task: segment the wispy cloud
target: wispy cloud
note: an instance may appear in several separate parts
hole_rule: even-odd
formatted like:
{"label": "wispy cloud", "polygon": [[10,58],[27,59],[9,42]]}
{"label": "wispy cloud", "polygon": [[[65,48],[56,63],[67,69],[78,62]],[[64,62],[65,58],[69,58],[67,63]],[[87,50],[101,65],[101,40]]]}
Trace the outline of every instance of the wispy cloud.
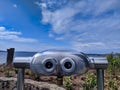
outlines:
{"label": "wispy cloud", "polygon": [[37,42],[37,40],[32,38],[27,38],[21,37],[19,36],[23,34],[21,32],[13,31],[14,30],[11,31],[6,29],[5,27],[1,26],[0,27],[0,39],[3,40],[9,40],[17,42]]}
{"label": "wispy cloud", "polygon": [[17,4],[13,4],[13,7],[16,8],[17,8]]}
{"label": "wispy cloud", "polygon": [[[53,11],[51,11],[48,7],[42,8],[42,22],[45,23],[50,23],[52,26],[52,30],[53,34],[59,34],[59,37],[53,37],[57,40],[66,39],[64,40],[69,40],[73,46],[73,47],[78,48],[82,47],[82,48],[86,49],[84,48],[88,47],[86,51],[90,49],[88,48],[97,49],[109,49],[117,47],[118,43],[116,46],[115,44],[116,42],[120,42],[120,35],[119,37],[120,29],[120,1],[118,0],[81,0],[76,1],[70,0],[63,8],[59,8]],[[58,4],[60,2],[59,0]],[[45,3],[44,4],[45,6]],[[120,44],[119,45],[120,47]]]}

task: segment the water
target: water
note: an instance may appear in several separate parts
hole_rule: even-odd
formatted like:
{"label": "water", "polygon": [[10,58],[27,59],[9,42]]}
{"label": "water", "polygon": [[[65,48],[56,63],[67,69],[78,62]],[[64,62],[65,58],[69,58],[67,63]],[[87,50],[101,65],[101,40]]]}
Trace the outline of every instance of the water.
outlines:
{"label": "water", "polygon": [[[14,55],[14,57],[29,57],[33,56],[36,52],[15,52]],[[0,52],[0,64],[6,63],[7,56],[7,52],[1,51]]]}

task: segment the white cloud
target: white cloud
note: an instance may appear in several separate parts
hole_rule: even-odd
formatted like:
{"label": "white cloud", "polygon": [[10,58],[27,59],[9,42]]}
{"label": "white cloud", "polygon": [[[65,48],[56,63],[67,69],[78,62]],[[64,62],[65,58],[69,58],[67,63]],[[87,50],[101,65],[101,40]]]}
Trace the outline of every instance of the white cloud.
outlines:
{"label": "white cloud", "polygon": [[33,44],[34,43],[21,43],[17,42],[5,41],[0,41],[0,50],[5,50],[9,48],[15,48],[16,51],[34,51],[39,52],[44,50],[55,49],[59,49],[57,48],[62,49],[66,48],[63,46],[58,46],[54,44],[50,43],[49,44],[47,43],[37,42]]}
{"label": "white cloud", "polygon": [[39,7],[43,9],[47,7],[46,3],[42,3],[36,2],[34,3],[39,6]]}
{"label": "white cloud", "polygon": [[6,29],[5,27],[1,26],[0,27],[0,40],[9,40],[17,42],[24,42],[28,43],[29,42],[37,42],[37,40],[32,38],[25,38],[19,36],[23,34],[21,32],[11,31]]}
{"label": "white cloud", "polygon": [[[90,48],[93,49],[109,49],[113,48],[113,49],[118,46],[118,43],[117,45],[115,44],[116,42],[120,42],[120,37],[119,35],[120,31],[120,1],[118,0],[85,0],[75,1],[75,2],[71,0],[65,7],[52,11],[48,9],[42,9],[42,22],[45,23],[50,23],[52,26],[52,30],[53,34],[59,34],[59,37],[53,37],[57,40],[64,40],[62,39],[69,40],[69,42],[74,46],[72,47],[78,48],[82,47],[84,49],[89,50]],[[119,43],[119,47],[120,45],[120,43]],[[88,47],[87,49],[85,48]],[[99,42],[101,43],[98,43]],[[101,48],[98,48],[99,47]]]}
{"label": "white cloud", "polygon": [[64,37],[58,37],[56,38],[54,39],[56,40],[64,40]]}
{"label": "white cloud", "polygon": [[73,48],[80,51],[88,51],[89,52],[90,51],[95,52],[93,51],[103,49],[103,46],[105,50],[105,44],[101,42],[89,42],[85,43],[77,42],[76,41],[74,42],[73,40],[72,44],[73,42],[74,46]]}
{"label": "white cloud", "polygon": [[[92,47],[96,46],[103,46],[105,45],[101,42],[94,42],[90,43],[92,42],[88,43],[81,43],[75,42],[75,45],[78,47],[82,47],[80,48],[84,47],[88,47],[88,48],[92,46]],[[99,48],[100,47],[98,47],[98,48]]]}
{"label": "white cloud", "polygon": [[13,7],[16,8],[17,8],[17,4],[13,4]]}
{"label": "white cloud", "polygon": [[53,38],[55,36],[51,33],[50,32],[48,36],[51,38]]}
{"label": "white cloud", "polygon": [[[94,0],[92,1],[84,1],[82,0],[77,3],[71,4],[73,5],[69,4],[71,5],[68,4],[65,8],[54,11],[56,12],[51,12],[51,11],[47,9],[43,9],[42,13],[43,17],[42,22],[45,23],[51,23],[53,27],[53,31],[57,33],[63,33],[67,31],[68,31],[72,30],[69,28],[73,27],[71,28],[76,31],[76,29],[78,30],[80,26],[81,28],[81,24],[83,24],[87,21],[83,20],[81,20],[81,18],[78,20],[74,20],[74,16],[77,14],[82,13],[80,14],[84,16],[90,14],[94,17],[91,18],[94,18],[89,20],[88,24],[91,23],[92,23],[93,19],[95,22],[95,23],[100,20],[102,19],[96,19],[95,16],[97,17],[98,16],[104,13],[104,12],[108,12],[108,11],[113,9],[113,10],[117,8],[117,7],[120,8],[116,5],[120,5],[117,3],[120,3],[120,1],[116,0],[112,0],[110,1],[106,0],[98,1],[99,0],[95,1]],[[114,17],[109,17],[112,18],[114,19]],[[95,21],[94,19],[95,18]]]}

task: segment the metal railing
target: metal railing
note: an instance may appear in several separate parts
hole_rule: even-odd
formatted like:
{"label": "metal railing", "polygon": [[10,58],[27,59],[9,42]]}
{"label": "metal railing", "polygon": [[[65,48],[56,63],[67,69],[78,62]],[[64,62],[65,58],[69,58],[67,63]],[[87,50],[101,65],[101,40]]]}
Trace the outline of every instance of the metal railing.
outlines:
{"label": "metal railing", "polygon": [[55,50],[51,51],[47,51],[40,53],[35,54],[33,57],[16,57],[13,62],[14,66],[14,67],[19,68],[18,74],[17,85],[17,90],[24,90],[24,69],[27,69],[25,68],[32,70],[35,74],[40,75],[49,75],[60,77],[73,75],[75,74],[80,75],[85,73],[90,69],[95,69],[97,73],[97,90],[104,90],[104,69],[106,69],[108,65],[108,60],[107,62],[106,58],[94,58],[94,57],[91,59],[85,55],[85,54],[74,51],[70,51]]}

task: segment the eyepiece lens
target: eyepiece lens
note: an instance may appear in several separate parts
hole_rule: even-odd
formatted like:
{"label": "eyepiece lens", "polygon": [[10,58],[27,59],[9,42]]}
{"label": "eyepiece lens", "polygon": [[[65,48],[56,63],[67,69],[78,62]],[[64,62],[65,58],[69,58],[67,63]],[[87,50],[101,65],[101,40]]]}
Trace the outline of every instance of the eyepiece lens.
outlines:
{"label": "eyepiece lens", "polygon": [[53,63],[49,62],[46,62],[45,66],[48,70],[49,69],[53,67]]}
{"label": "eyepiece lens", "polygon": [[66,69],[70,69],[72,66],[71,62],[65,62],[64,66]]}

